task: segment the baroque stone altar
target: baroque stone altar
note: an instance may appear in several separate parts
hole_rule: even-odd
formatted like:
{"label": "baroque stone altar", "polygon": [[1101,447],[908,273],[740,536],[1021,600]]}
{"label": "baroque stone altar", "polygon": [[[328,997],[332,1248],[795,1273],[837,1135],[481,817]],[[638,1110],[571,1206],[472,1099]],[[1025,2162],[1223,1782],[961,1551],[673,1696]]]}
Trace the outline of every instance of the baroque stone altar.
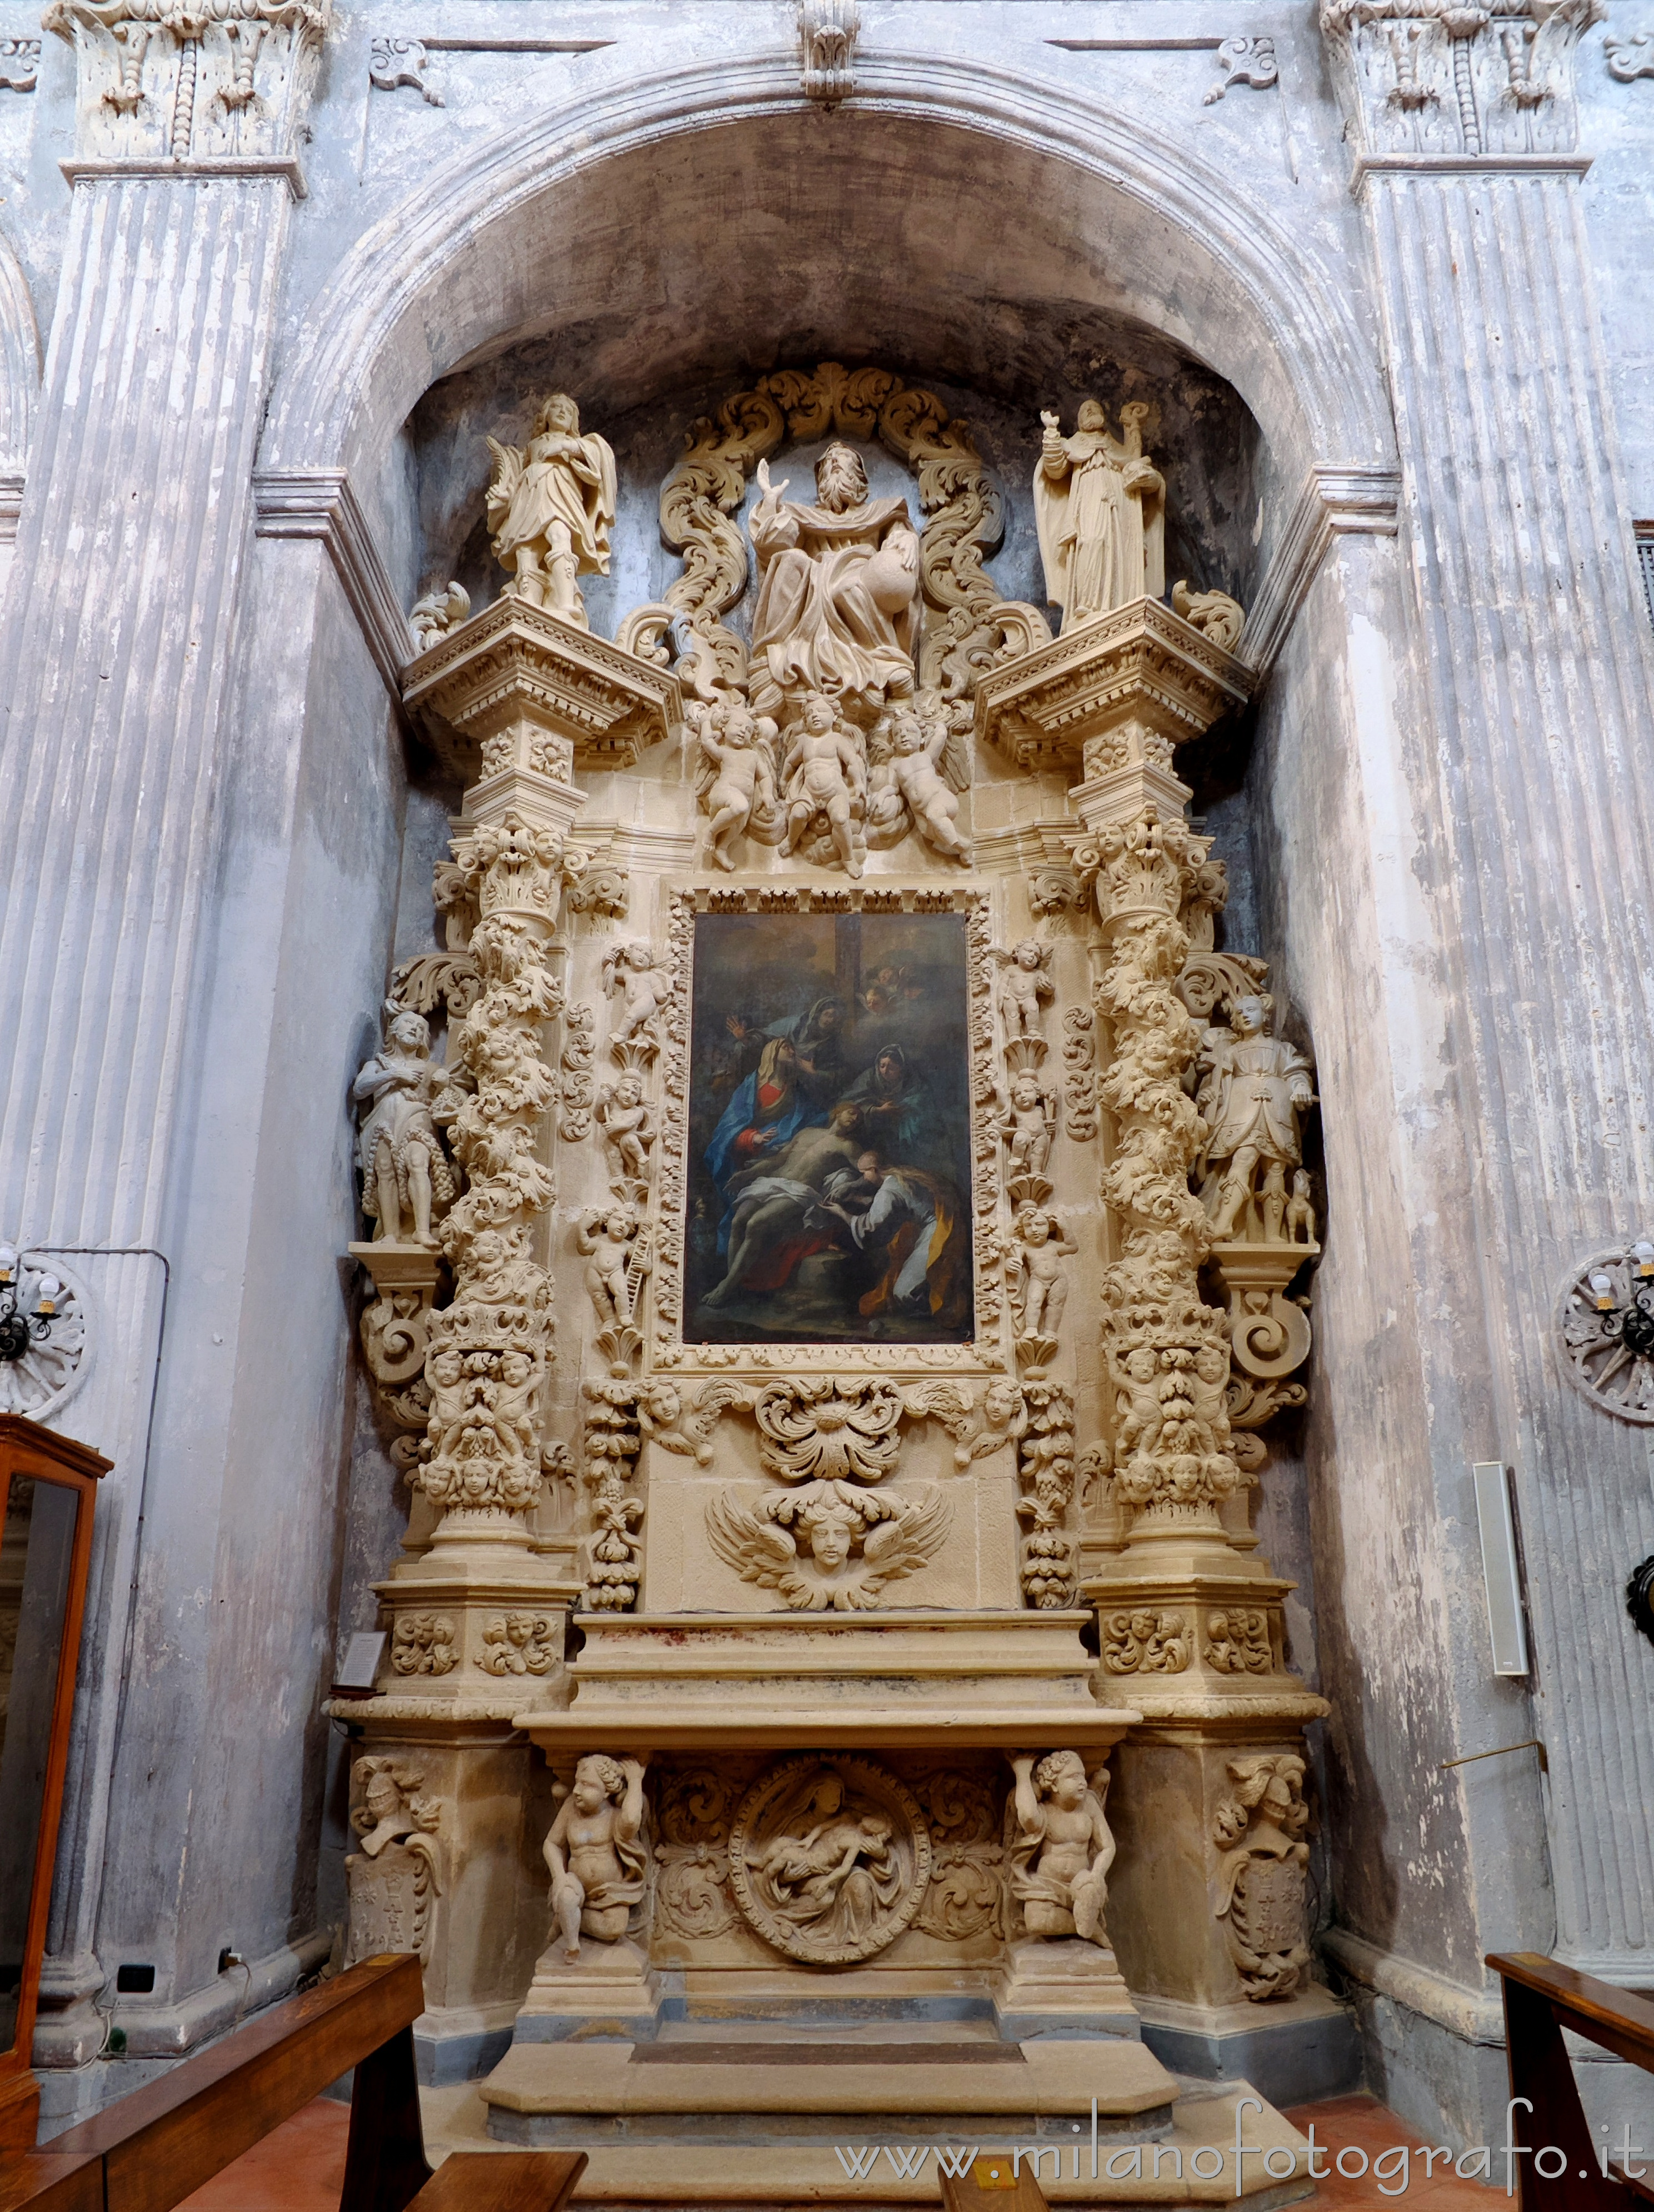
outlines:
{"label": "baroque stone altar", "polygon": [[[411,1888],[439,2079],[511,2051],[484,2089],[503,2140],[574,2140],[553,2042],[647,2044],[682,2022],[976,2022],[1009,2044],[1094,2038],[1104,2107],[1146,2113],[1173,2094],[1140,2042],[1204,2073],[1339,2016],[1308,1978],[1304,1724],[1326,1710],[1286,1663],[1280,1580],[1257,1555],[1245,1508],[1273,1414],[1302,1401],[1317,1202],[1301,1148],[1313,1064],[1280,1033],[1262,962],[1219,945],[1225,868],[1189,823],[1175,750],[1249,696],[1235,601],[1164,579],[1164,491],[1133,407],[1116,438],[1089,401],[1071,438],[1047,415],[1031,488],[1057,637],[1038,607],[999,599],[987,568],[1009,498],[939,402],[886,371],[775,372],[690,427],[660,510],[683,574],[600,638],[577,580],[608,565],[614,456],[566,394],[547,397],[526,447],[496,442],[489,514],[506,586],[477,614],[457,584],[422,599],[404,699],[465,791],[432,892],[443,939],[392,975],[380,1050],[359,1076],[365,1362],[415,1503],[401,1556],[377,1588],[389,1637],[376,1694],[348,1708],[364,1740],[352,1912],[380,1931],[393,1914],[374,1839]],[[810,501],[782,474],[790,446],[819,447]],[[870,491],[869,456],[909,471],[908,496]]]}

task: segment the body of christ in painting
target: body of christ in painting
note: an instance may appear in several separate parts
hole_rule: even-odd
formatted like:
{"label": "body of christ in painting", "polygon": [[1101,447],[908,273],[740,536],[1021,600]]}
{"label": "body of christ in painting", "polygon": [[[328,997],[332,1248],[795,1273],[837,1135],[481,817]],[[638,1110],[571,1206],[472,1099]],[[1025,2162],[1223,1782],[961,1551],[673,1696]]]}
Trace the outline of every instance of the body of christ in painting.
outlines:
{"label": "body of christ in painting", "polygon": [[964,1342],[973,1334],[964,921],[960,915],[702,915],[696,918],[690,1063],[685,1334],[688,1342]]}

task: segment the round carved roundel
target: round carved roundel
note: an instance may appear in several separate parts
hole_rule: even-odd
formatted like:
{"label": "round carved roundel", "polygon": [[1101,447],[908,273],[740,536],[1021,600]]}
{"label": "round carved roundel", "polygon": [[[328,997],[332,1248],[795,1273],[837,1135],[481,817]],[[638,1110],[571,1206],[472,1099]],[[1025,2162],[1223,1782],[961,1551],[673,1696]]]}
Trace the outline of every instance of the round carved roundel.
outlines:
{"label": "round carved roundel", "polygon": [[760,1775],[738,1810],[729,1844],[730,1881],[743,1914],[765,1941],[798,1960],[825,1965],[848,1964],[879,1953],[913,1922],[931,1879],[931,1847],[927,1826],[915,1800],[898,1779],[872,1761],[848,1753],[794,1758]]}
{"label": "round carved roundel", "polygon": [[1654,1425],[1654,1276],[1644,1276],[1639,1251],[1622,1249],[1597,1253],[1569,1276],[1558,1306],[1558,1328],[1566,1378],[1597,1408],[1634,1424]]}

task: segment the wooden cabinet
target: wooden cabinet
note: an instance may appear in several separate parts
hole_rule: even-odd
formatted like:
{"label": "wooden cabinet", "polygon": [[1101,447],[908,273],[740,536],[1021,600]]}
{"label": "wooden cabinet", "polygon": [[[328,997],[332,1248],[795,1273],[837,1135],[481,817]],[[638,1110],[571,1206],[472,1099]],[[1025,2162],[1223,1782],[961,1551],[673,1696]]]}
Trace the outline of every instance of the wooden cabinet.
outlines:
{"label": "wooden cabinet", "polygon": [[0,2151],[27,2148],[35,2142],[39,2094],[29,2062],[72,1713],[97,1481],[112,1464],[88,1448],[17,1416],[0,1414]]}

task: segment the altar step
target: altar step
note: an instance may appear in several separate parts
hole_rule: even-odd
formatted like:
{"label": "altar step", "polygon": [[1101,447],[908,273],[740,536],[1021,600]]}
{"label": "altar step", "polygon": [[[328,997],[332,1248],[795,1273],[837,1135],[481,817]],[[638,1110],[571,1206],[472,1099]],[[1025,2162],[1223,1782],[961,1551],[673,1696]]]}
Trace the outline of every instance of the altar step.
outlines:
{"label": "altar step", "polygon": [[[1242,2083],[1197,2084],[1168,2076],[1142,2046],[1111,2041],[1030,2045],[1004,2062],[931,2043],[921,2057],[911,2042],[809,2067],[768,2045],[708,2045],[704,2059],[635,2059],[628,2045],[518,2046],[488,2081],[421,2093],[431,2152],[529,2143],[585,2148],[590,2161],[575,2200],[611,2212],[675,2212],[678,2206],[769,2212],[804,2206],[856,2207],[856,2212],[941,2203],[941,2167],[966,2160],[985,2176],[1021,2147],[1023,2172],[1038,2150],[1038,2185],[1050,2203],[1171,2209],[1236,2202],[1237,2105],[1243,2167],[1237,2194],[1251,2212],[1266,2212],[1313,2195],[1305,2138]],[[1092,2097],[1098,2105],[1093,2179]]]}

